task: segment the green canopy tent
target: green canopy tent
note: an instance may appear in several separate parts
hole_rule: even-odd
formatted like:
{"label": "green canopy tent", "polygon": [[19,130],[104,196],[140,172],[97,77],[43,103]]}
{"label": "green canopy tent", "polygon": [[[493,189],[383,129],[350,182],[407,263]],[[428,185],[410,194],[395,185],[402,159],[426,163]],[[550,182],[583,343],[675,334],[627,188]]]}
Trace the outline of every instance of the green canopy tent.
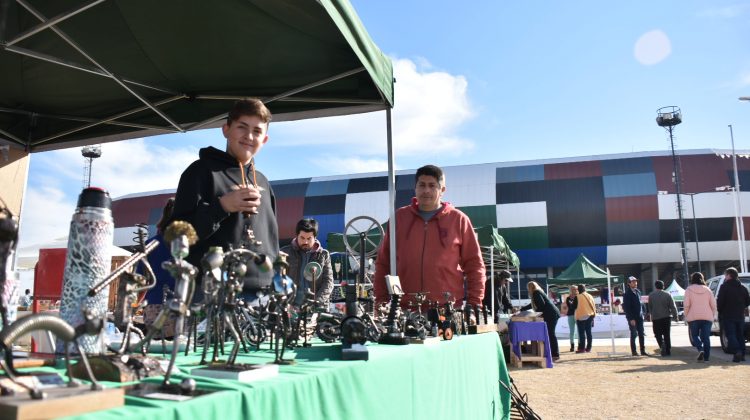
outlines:
{"label": "green canopy tent", "polygon": [[[517,255],[511,249],[496,227],[492,225],[484,225],[474,229],[478,239],[483,256],[486,272],[490,280],[490,289],[491,313],[494,320],[495,312],[495,272],[505,269],[516,271],[516,279],[519,280],[518,272],[520,268],[520,261]],[[516,281],[519,299],[520,299],[520,281]],[[485,294],[489,292],[485,289]]]}
{"label": "green canopy tent", "polygon": [[608,271],[600,268],[589,260],[584,254],[580,254],[575,261],[568,266],[561,274],[556,277],[547,280],[548,286],[568,286],[583,283],[589,286],[599,285],[606,285],[610,286],[610,281],[616,285],[622,283],[621,277],[617,276],[611,276]]}
{"label": "green canopy tent", "polygon": [[389,203],[395,203],[395,177],[390,114],[394,103],[392,63],[375,45],[348,0],[214,0],[73,0],[69,1],[39,0],[34,2],[3,0],[0,4],[0,145],[22,150],[23,154],[171,133],[221,126],[232,101],[251,96],[263,98],[273,113],[275,122],[385,110],[389,169]]}
{"label": "green canopy tent", "polygon": [[371,40],[348,0],[297,1],[293,0],[159,0],[121,0],[65,1],[45,0],[26,2],[7,0],[0,14],[0,141],[33,152],[219,126],[233,100],[252,95],[264,99],[278,121],[383,110],[393,106],[392,64]]}
{"label": "green canopy tent", "polygon": [[[608,290],[611,291],[612,283],[621,284],[623,280],[619,277],[610,275],[609,269],[603,270],[590,261],[584,254],[580,254],[577,259],[566,268],[561,274],[554,278],[546,280],[548,287],[555,285],[568,286],[583,283],[590,286],[597,285],[607,285]],[[615,355],[614,330],[614,321],[610,310],[610,328],[612,347],[611,355]]]}

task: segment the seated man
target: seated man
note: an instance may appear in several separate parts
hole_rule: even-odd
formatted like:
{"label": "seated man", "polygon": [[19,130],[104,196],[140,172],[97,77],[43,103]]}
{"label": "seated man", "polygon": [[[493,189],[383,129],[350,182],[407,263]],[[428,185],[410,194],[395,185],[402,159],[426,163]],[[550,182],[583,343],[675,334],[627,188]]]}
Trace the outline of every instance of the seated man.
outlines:
{"label": "seated man", "polygon": [[[307,289],[314,293],[317,301],[326,304],[328,304],[333,287],[333,273],[329,251],[323,248],[317,239],[318,229],[318,222],[313,219],[302,219],[296,224],[295,237],[290,244],[280,250],[288,254],[287,260],[289,264],[288,275],[293,279],[296,286],[296,294],[293,304],[298,307],[303,303]],[[306,266],[313,262],[320,264],[319,278],[309,281],[305,278],[304,273]]]}

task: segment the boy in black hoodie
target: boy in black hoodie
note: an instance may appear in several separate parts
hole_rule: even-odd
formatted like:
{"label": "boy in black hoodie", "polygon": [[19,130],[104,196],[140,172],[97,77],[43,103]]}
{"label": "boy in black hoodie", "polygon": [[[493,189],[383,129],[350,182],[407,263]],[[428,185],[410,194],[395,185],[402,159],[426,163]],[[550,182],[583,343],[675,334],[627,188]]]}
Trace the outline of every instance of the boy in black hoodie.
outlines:
{"label": "boy in black hoodie", "polygon": [[[221,246],[226,251],[229,246],[238,247],[246,230],[251,228],[258,243],[249,247],[252,251],[264,254],[272,260],[278,255],[278,227],[276,217],[275,198],[269,182],[264,175],[255,169],[254,157],[268,141],[267,131],[271,120],[271,113],[259,99],[251,98],[238,101],[230,111],[226,122],[221,129],[226,141],[226,152],[210,147],[201,149],[199,155],[200,159],[192,163],[181,175],[175,198],[173,220],[183,220],[193,224],[199,239],[191,248],[187,261],[200,268],[200,260],[211,246]],[[243,294],[253,305],[257,291],[271,284],[273,272],[261,272],[256,265],[249,263],[244,281]],[[196,300],[201,300],[201,285],[196,284]]]}

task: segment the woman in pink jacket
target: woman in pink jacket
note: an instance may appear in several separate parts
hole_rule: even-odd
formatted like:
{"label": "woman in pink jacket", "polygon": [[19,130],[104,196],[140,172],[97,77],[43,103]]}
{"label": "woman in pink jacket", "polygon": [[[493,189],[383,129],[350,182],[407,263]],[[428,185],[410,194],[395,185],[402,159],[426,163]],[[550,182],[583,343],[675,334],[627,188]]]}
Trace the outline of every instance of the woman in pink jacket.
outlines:
{"label": "woman in pink jacket", "polygon": [[691,275],[691,285],[686,289],[684,301],[685,318],[689,325],[689,331],[694,345],[698,351],[697,361],[701,362],[708,362],[710,355],[710,338],[711,326],[717,309],[716,305],[716,301],[711,290],[707,287],[702,273],[696,272]]}

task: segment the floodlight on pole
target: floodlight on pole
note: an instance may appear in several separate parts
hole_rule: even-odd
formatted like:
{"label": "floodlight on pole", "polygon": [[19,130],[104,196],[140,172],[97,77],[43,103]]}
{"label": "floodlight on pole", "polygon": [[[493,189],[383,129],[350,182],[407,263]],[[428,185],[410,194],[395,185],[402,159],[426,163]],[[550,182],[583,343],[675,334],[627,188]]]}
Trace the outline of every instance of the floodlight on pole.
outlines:
{"label": "floodlight on pole", "polygon": [[686,289],[688,287],[689,279],[687,263],[687,255],[681,194],[681,172],[679,168],[679,163],[675,153],[673,134],[674,127],[682,122],[681,111],[679,107],[675,106],[666,106],[658,109],[656,121],[659,126],[665,128],[669,134],[673,164],[674,177],[674,181],[676,189],[676,198],[678,210],[679,228],[683,277]]}
{"label": "floodlight on pole", "polygon": [[84,177],[83,182],[84,188],[90,187],[91,179],[92,163],[94,159],[101,157],[101,145],[90,145],[84,146],[81,150],[82,155],[86,160],[86,164],[84,168]]}

